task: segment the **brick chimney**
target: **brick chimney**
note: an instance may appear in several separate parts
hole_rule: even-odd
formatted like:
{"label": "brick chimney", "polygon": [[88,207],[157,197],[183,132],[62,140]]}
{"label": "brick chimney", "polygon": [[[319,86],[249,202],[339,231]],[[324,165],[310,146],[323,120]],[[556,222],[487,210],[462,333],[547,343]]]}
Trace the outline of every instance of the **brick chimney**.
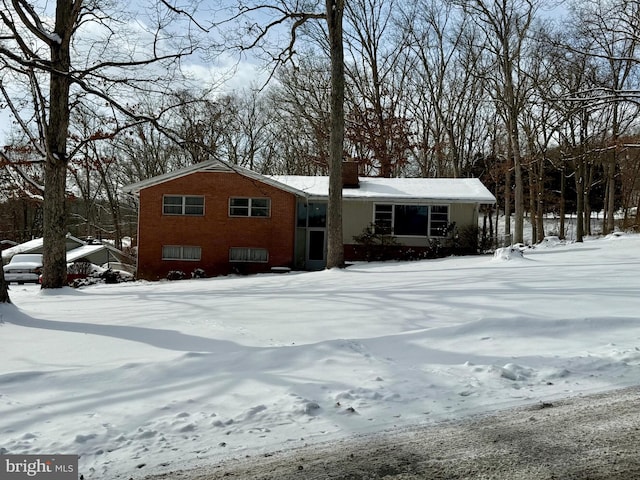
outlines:
{"label": "brick chimney", "polygon": [[358,163],[354,161],[342,161],[342,178],[343,188],[359,188],[358,167]]}

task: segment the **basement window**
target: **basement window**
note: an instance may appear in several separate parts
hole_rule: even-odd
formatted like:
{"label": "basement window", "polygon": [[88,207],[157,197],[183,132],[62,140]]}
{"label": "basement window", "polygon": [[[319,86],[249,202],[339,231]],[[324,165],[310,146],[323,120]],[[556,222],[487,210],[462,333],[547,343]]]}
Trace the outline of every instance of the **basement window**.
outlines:
{"label": "basement window", "polygon": [[169,245],[162,247],[162,260],[172,260],[195,261],[201,261],[201,247],[197,246],[181,246]]}
{"label": "basement window", "polygon": [[268,249],[258,248],[232,247],[230,250],[229,256],[230,262],[243,262],[264,263],[268,262]]}

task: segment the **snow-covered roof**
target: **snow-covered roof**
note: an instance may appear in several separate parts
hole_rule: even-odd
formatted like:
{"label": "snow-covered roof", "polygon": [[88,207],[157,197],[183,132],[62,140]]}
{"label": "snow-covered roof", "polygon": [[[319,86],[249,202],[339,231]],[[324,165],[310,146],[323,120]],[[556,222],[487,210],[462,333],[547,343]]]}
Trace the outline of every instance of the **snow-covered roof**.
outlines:
{"label": "snow-covered roof", "polygon": [[106,247],[102,244],[88,244],[74,249],[67,252],[67,262],[73,262],[82,258],[87,257],[93,254],[102,250],[106,250]]}
{"label": "snow-covered roof", "polygon": [[7,259],[12,257],[17,254],[28,253],[38,249],[42,248],[43,244],[43,238],[37,238],[26,242],[22,243],[6,249],[2,251],[2,257]]}
{"label": "snow-covered roof", "polygon": [[[7,260],[17,254],[26,253],[41,253],[43,248],[43,238],[39,237],[12,247],[2,251],[2,256],[3,260]],[[83,246],[86,242],[67,233],[66,238],[67,251],[74,245]]]}
{"label": "snow-covered roof", "polygon": [[[495,203],[496,199],[478,178],[395,178],[359,177],[359,188],[344,188],[342,192],[344,200],[355,199],[363,199],[383,201],[445,201],[451,203]],[[311,198],[326,198],[328,194],[329,176],[269,176],[267,177],[293,188],[302,191]]]}

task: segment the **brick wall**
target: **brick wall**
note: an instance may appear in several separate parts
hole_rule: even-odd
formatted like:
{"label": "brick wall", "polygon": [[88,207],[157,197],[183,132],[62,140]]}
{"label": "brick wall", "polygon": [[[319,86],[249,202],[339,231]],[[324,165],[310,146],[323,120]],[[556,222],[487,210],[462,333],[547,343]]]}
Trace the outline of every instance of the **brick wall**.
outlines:
{"label": "brick wall", "polygon": [[[232,273],[237,270],[243,273],[267,271],[273,266],[292,266],[294,257],[295,212],[296,199],[294,195],[235,173],[213,172],[197,172],[144,189],[140,193],[140,203],[138,237],[138,277],[151,280],[165,278],[169,271],[182,270],[188,275],[197,268],[203,269],[208,276]],[[271,214],[270,218],[250,217],[246,218],[228,217],[229,197],[271,198]],[[204,196],[204,216],[189,216],[163,215],[163,194]],[[232,247],[266,248],[269,253],[269,263],[246,263],[230,264],[228,251]],[[202,255],[200,261],[162,260],[162,245],[201,246]]]}

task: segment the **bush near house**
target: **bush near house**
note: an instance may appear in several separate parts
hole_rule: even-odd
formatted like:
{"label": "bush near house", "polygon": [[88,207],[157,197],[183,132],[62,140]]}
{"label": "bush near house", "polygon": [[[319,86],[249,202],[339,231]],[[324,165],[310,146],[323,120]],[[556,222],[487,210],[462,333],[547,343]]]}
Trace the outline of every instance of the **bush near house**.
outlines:
{"label": "bush near house", "polygon": [[458,230],[454,221],[445,227],[442,232],[442,238],[429,238],[427,246],[408,246],[400,244],[395,237],[387,233],[382,233],[383,229],[372,224],[365,228],[361,234],[353,237],[356,244],[349,246],[348,252],[345,252],[345,256],[353,260],[364,261],[377,261],[400,260],[407,261],[438,258],[454,255],[460,255],[477,254],[479,245],[479,228],[471,226],[466,226]]}

